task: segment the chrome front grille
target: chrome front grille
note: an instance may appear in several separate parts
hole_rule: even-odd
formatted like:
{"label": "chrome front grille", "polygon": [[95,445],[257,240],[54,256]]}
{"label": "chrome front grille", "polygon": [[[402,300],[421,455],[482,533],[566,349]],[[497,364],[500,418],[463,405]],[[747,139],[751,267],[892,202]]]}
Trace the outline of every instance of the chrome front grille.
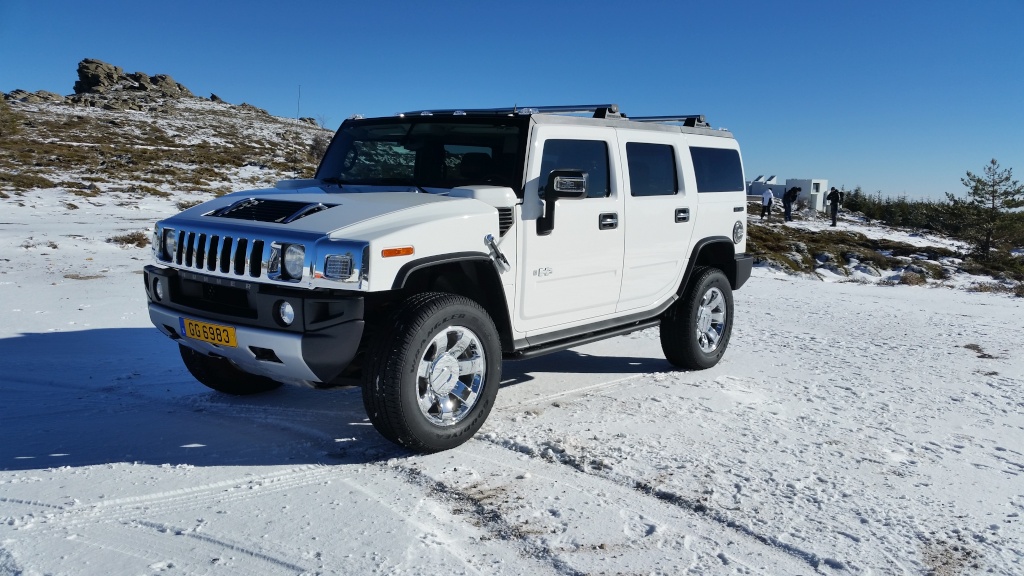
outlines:
{"label": "chrome front grille", "polygon": [[242,277],[258,278],[263,275],[264,250],[267,244],[263,239],[243,238],[185,230],[175,230],[178,235],[177,249],[172,258],[174,263],[182,267],[211,272]]}

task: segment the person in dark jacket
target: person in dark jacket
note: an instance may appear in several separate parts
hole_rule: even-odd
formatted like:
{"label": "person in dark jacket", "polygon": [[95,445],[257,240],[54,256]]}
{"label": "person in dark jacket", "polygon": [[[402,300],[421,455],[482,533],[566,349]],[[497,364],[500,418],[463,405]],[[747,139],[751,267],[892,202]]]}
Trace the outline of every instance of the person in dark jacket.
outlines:
{"label": "person in dark jacket", "polygon": [[792,206],[796,200],[801,188],[797,187],[792,187],[783,194],[784,216],[784,221],[792,221]]}
{"label": "person in dark jacket", "polygon": [[835,187],[832,187],[830,193],[826,196],[826,200],[830,203],[830,210],[832,222],[830,226],[835,227],[837,220],[838,208],[842,201],[842,192],[838,191]]}

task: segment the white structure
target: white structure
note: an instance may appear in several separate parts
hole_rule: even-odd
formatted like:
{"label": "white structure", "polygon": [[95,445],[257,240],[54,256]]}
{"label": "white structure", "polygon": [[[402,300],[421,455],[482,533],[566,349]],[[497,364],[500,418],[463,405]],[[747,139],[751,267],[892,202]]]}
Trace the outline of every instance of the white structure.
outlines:
{"label": "white structure", "polygon": [[825,211],[825,197],[828,192],[828,181],[824,179],[787,179],[785,184],[779,184],[775,175],[765,178],[762,174],[752,181],[748,183],[747,190],[748,195],[760,197],[766,188],[771,188],[775,197],[780,199],[785,191],[793,187],[800,187],[801,191],[797,198],[797,202],[804,201],[818,211]]}

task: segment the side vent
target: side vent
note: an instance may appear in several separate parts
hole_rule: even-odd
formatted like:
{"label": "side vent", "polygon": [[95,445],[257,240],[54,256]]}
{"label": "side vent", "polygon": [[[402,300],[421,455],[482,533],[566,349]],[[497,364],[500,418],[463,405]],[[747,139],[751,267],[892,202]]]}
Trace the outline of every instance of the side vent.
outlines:
{"label": "side vent", "polygon": [[499,229],[499,235],[504,236],[514,223],[514,215],[513,208],[509,207],[498,208]]}

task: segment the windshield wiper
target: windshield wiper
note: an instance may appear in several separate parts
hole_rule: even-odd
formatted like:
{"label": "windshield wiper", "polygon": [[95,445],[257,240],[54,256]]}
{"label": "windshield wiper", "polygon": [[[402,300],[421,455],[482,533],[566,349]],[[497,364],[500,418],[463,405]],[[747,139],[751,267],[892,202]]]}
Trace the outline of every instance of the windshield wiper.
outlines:
{"label": "windshield wiper", "polygon": [[321,182],[328,184],[334,184],[340,186],[342,186],[349,183],[349,182],[340,178],[336,177],[329,177],[327,178],[320,179]]}

